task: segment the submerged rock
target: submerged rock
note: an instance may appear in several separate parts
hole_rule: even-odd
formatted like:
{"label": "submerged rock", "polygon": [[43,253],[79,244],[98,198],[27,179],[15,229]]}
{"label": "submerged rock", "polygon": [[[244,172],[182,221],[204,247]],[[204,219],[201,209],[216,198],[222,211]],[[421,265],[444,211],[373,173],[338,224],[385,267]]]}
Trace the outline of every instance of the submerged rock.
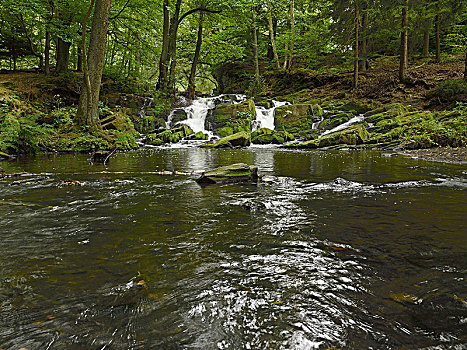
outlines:
{"label": "submerged rock", "polygon": [[223,138],[218,141],[219,142],[214,143],[210,143],[202,145],[201,147],[220,148],[225,148],[244,147],[249,146],[251,142],[251,134],[243,131]]}
{"label": "submerged rock", "polygon": [[252,166],[242,163],[238,163],[230,165],[221,167],[203,173],[200,178],[195,181],[200,184],[222,184],[226,183],[249,182],[256,182],[258,179],[258,169],[256,166]]}

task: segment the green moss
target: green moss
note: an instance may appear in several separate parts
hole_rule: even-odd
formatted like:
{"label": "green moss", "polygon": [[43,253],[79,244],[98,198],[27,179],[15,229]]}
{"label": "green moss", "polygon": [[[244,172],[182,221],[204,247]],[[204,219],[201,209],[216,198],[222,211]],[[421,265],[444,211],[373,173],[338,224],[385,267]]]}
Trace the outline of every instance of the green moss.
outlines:
{"label": "green moss", "polygon": [[229,127],[224,127],[218,130],[217,129],[217,134],[222,137],[225,137],[233,134],[234,133],[233,128]]}
{"label": "green moss", "polygon": [[148,135],[147,136],[145,142],[150,145],[159,146],[163,144],[164,142],[163,140],[157,137],[158,136],[154,134],[150,134]]}
{"label": "green moss", "polygon": [[250,145],[251,141],[251,134],[243,131],[223,138],[216,143],[203,145],[200,147],[222,148],[245,147]]}
{"label": "green moss", "polygon": [[204,132],[200,131],[198,132],[193,135],[193,139],[198,140],[206,140],[208,137],[208,135],[203,133]]}

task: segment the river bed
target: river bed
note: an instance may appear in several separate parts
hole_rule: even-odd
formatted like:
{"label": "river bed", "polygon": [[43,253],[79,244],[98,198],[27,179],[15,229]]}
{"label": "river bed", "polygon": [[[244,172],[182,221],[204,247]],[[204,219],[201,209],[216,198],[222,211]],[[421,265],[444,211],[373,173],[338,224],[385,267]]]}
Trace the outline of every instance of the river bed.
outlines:
{"label": "river bed", "polygon": [[[0,181],[0,349],[324,349],[329,347],[351,349],[463,349],[467,347],[467,291],[465,277],[467,266],[467,170],[465,165],[432,162],[398,156],[390,157],[374,151],[289,151],[276,148],[254,147],[242,150],[218,150],[194,148],[149,148],[113,155],[108,164],[90,164],[85,154],[26,157],[0,164],[9,173],[24,171],[36,174],[30,181],[11,186],[12,179]],[[194,180],[196,176],[156,174],[164,170],[186,172],[203,170],[238,162],[257,165],[261,173],[273,178],[273,182],[200,187]]]}

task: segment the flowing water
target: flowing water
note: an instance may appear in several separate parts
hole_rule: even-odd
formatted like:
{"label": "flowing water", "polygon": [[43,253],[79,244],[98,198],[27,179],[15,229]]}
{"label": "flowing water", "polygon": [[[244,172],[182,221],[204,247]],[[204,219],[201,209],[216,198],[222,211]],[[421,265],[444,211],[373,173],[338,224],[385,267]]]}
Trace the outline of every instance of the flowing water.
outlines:
{"label": "flowing water", "polygon": [[[27,171],[37,175],[0,181],[0,349],[324,349],[328,347],[350,349],[465,349],[467,345],[466,271],[467,267],[467,169],[463,166],[384,156],[380,152],[288,151],[275,148],[251,148],[243,150],[222,150],[153,148],[113,155],[107,166],[89,163],[85,155],[38,156],[0,163],[7,173]],[[156,174],[160,170],[199,171],[236,162],[256,164],[269,182],[200,187],[193,176]],[[68,187],[69,179],[80,182]]]}
{"label": "flowing water", "polygon": [[256,117],[252,124],[252,131],[262,128],[267,128],[273,130],[275,129],[274,118],[275,120],[275,109],[280,106],[290,104],[289,102],[272,100],[273,107],[268,108],[261,106],[256,106],[255,109]]}

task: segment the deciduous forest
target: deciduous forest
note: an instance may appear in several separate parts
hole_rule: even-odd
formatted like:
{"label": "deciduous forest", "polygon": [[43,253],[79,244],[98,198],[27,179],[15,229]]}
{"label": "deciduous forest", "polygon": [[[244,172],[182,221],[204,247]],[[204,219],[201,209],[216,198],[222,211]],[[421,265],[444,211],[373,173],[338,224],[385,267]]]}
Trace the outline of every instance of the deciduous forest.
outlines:
{"label": "deciduous forest", "polygon": [[0,350],[82,350],[193,349],[242,350],[420,349],[429,350],[467,349],[467,258],[467,0],[0,0]]}
{"label": "deciduous forest", "polygon": [[[258,98],[273,98],[295,104],[316,104],[327,109],[339,109],[340,105],[348,105],[342,112],[364,113],[379,108],[394,110],[394,103],[400,103],[399,109],[444,110],[465,112],[467,50],[466,45],[467,15],[465,2],[454,0],[309,1],[273,2],[242,1],[231,2],[166,0],[157,2],[95,0],[89,1],[3,0],[0,15],[0,66],[2,70],[2,113],[0,147],[3,152],[31,152],[54,149],[51,145],[60,138],[58,150],[70,150],[75,147],[62,137],[69,127],[84,137],[82,149],[111,148],[119,141],[119,148],[135,147],[130,129],[147,133],[165,125],[171,109],[180,107],[179,96],[190,99],[218,94],[244,94]],[[108,127],[118,131],[102,141],[102,132],[112,114],[119,114],[124,125]],[[440,145],[465,146],[465,129],[459,142],[423,142],[415,148]],[[144,119],[134,111],[144,107],[144,98],[152,98],[149,117]],[[313,138],[308,124],[300,119],[302,136],[295,130],[287,130],[307,139]],[[318,117],[302,111],[298,117]]]}

